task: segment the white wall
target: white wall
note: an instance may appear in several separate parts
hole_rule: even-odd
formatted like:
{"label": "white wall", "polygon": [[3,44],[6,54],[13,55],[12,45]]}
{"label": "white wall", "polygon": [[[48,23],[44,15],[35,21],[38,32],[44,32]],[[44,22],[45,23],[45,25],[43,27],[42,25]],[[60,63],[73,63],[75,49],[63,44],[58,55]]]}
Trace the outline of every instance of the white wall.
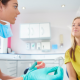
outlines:
{"label": "white wall", "polygon": [[[13,36],[11,40],[11,44],[12,50],[16,52],[18,54],[37,54],[41,53],[39,54],[48,53],[65,53],[66,50],[70,48],[71,44],[70,38],[71,34],[71,32],[69,28],[68,29],[69,24],[70,26],[75,16],[75,12],[55,12],[53,13],[43,13],[29,14],[20,14],[17,19],[15,24],[11,26],[13,27],[12,28]],[[22,23],[41,23],[44,22],[50,22],[51,26],[51,39],[50,41],[52,46],[52,44],[56,44],[58,45],[58,49],[55,51],[51,50],[51,52],[43,52],[38,50],[34,50],[33,52],[30,50],[26,50],[26,42],[41,42],[41,40],[32,41],[34,40],[28,41],[24,41],[19,38],[19,24]],[[59,39],[59,35],[62,34],[63,34],[64,44],[65,45],[61,48],[60,49]]]}

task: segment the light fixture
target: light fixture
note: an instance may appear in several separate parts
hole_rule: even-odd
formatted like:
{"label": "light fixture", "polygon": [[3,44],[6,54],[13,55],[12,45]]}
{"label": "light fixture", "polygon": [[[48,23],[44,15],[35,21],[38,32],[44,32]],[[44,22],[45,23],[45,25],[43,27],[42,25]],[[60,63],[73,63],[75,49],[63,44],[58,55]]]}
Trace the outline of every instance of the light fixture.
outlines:
{"label": "light fixture", "polygon": [[22,7],[22,9],[25,9],[25,7]]}
{"label": "light fixture", "polygon": [[65,7],[65,5],[61,5],[61,7]]}

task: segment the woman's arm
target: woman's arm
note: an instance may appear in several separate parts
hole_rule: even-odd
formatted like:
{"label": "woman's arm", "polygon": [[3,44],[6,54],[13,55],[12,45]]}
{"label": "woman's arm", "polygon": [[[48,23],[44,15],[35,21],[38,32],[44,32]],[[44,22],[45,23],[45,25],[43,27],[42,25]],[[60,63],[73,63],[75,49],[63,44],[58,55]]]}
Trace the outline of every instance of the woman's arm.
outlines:
{"label": "woman's arm", "polygon": [[77,80],[77,79],[76,73],[73,67],[71,62],[69,62],[65,65],[67,66],[67,71],[69,76],[69,80]]}
{"label": "woman's arm", "polygon": [[13,77],[6,75],[1,72],[1,69],[0,71],[0,79],[5,80],[12,79],[16,77]]}
{"label": "woman's arm", "polygon": [[6,79],[9,80],[23,80],[23,77],[20,77],[12,79]]}

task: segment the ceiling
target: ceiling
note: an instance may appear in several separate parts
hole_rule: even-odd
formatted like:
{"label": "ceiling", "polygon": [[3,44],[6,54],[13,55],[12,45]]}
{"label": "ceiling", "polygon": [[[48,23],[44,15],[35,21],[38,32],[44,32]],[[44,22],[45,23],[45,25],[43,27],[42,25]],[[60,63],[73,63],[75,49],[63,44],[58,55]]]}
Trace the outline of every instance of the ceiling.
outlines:
{"label": "ceiling", "polygon": [[[23,13],[45,13],[58,12],[58,11],[61,12],[59,11],[63,12],[61,11],[66,12],[80,12],[79,8],[80,6],[80,0],[18,0],[18,3],[19,7],[18,7],[20,12]],[[63,8],[60,6],[62,5],[64,4],[66,6]],[[23,11],[22,7],[26,7],[25,11],[24,9]]]}

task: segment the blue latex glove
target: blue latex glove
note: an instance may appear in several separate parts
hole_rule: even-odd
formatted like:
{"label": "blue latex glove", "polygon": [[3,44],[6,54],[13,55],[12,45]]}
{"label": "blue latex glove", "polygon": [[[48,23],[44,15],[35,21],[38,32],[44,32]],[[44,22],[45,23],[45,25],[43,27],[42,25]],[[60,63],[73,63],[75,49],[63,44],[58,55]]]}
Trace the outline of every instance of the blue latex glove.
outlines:
{"label": "blue latex glove", "polygon": [[[31,70],[29,70],[29,71],[26,75],[22,75],[23,79],[24,80],[63,80],[63,73],[64,73],[62,68],[57,66],[58,67],[52,67],[39,69],[35,70],[37,69],[35,68]],[[54,72],[56,71],[55,75],[49,75],[49,73]]]}
{"label": "blue latex glove", "polygon": [[32,70],[36,70],[38,68],[34,66],[38,65],[37,64],[37,63],[36,61],[29,69],[29,71]]}

